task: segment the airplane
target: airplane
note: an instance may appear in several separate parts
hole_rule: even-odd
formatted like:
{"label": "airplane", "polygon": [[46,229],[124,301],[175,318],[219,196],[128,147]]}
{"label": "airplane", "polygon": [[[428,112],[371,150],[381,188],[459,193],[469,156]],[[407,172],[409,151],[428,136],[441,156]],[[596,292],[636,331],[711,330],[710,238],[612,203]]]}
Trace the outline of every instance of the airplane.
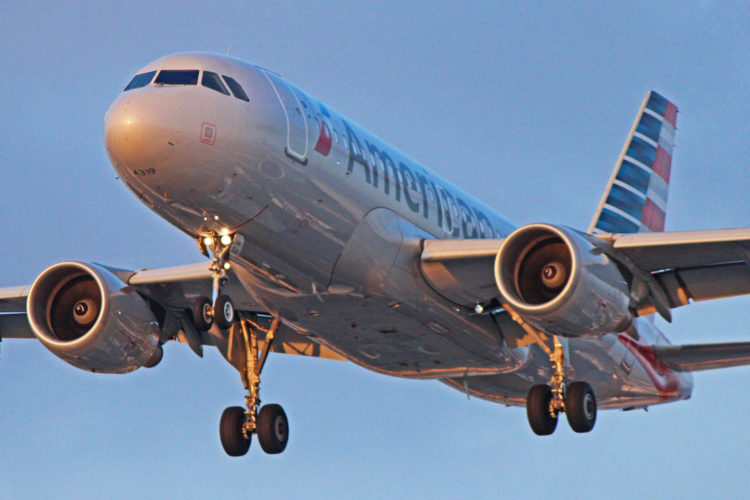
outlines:
{"label": "airplane", "polygon": [[398,377],[438,380],[465,394],[508,405],[526,407],[528,422],[535,435],[552,435],[562,412],[575,433],[592,431],[599,409],[633,409],[690,398],[693,371],[750,364],[750,342],[672,345],[653,321],[657,314],[670,322],[672,309],[692,302],[750,293],[750,229],[663,232],[678,107],[654,90],[645,96],[588,230],[547,223],[517,225],[280,76],[264,68],[228,56],[193,52],[165,56],[141,68],[105,112],[103,141],[116,174],[145,205],[194,240],[207,261],[160,269],[129,270],[91,262],[63,261],[42,271],[31,285],[0,288],[0,338],[36,338],[54,354],[75,367],[96,373],[125,373],[159,364],[165,342],[180,341],[201,357],[205,346],[213,346],[238,372],[246,390],[245,405],[226,408],[218,424],[221,444],[230,457],[247,454],[254,434],[265,453],[283,453],[289,438],[289,420],[280,404],[260,404],[260,376],[271,352],[349,361],[375,372]]}

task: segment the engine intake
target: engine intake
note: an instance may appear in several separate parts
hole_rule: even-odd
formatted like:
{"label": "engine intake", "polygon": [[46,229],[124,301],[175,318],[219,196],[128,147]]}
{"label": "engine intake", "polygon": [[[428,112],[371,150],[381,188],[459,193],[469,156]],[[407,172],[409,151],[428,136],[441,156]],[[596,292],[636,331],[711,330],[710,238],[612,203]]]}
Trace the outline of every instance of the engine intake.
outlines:
{"label": "engine intake", "polygon": [[592,237],[566,227],[543,224],[534,224],[517,229],[503,243],[497,255],[495,265],[495,279],[502,299],[514,309],[526,322],[549,334],[574,337],[581,336],[597,336],[626,329],[632,319],[628,285],[615,263],[600,250]]}
{"label": "engine intake", "polygon": [[27,310],[29,322],[36,337],[53,353],[73,366],[90,371],[110,373],[125,373],[143,366],[154,366],[161,360],[162,349],[159,343],[159,334],[157,321],[144,299],[107,270],[97,265],[78,262],[65,262],[52,266],[41,273],[32,286],[28,297]]}

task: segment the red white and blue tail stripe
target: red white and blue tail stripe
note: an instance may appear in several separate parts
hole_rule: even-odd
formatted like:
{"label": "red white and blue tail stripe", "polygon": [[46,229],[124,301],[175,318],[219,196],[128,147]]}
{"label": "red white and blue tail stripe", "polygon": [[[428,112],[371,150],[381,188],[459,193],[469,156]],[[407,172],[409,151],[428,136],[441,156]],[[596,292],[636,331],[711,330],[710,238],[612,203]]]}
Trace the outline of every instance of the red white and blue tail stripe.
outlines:
{"label": "red white and blue tail stripe", "polygon": [[658,93],[651,91],[646,95],[626,143],[616,165],[609,183],[589,228],[589,233],[621,233],[660,232],[664,230],[664,225],[676,123],[677,107]]}

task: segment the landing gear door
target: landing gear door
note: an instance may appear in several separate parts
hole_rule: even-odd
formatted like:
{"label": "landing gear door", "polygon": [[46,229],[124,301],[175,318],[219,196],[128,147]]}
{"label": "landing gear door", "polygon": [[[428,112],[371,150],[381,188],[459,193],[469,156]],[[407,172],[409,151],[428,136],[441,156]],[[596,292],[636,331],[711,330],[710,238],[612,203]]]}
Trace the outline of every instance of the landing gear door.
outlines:
{"label": "landing gear door", "polygon": [[298,97],[292,88],[283,80],[274,74],[264,71],[265,76],[266,76],[274,89],[286,117],[287,133],[287,142],[285,148],[285,152],[288,156],[304,165],[307,163],[308,139],[308,134],[307,123],[303,107]]}

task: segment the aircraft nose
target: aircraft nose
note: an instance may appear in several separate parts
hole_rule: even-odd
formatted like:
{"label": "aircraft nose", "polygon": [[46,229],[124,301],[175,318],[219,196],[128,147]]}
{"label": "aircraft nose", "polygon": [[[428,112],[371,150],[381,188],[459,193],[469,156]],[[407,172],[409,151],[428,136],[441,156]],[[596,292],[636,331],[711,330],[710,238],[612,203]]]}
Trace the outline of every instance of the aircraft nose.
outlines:
{"label": "aircraft nose", "polygon": [[173,104],[163,95],[149,95],[142,92],[137,94],[123,94],[112,103],[105,116],[104,131],[106,149],[114,166],[122,176],[155,174],[157,170],[166,168],[166,161],[174,152],[181,138],[179,127],[179,114]]}

